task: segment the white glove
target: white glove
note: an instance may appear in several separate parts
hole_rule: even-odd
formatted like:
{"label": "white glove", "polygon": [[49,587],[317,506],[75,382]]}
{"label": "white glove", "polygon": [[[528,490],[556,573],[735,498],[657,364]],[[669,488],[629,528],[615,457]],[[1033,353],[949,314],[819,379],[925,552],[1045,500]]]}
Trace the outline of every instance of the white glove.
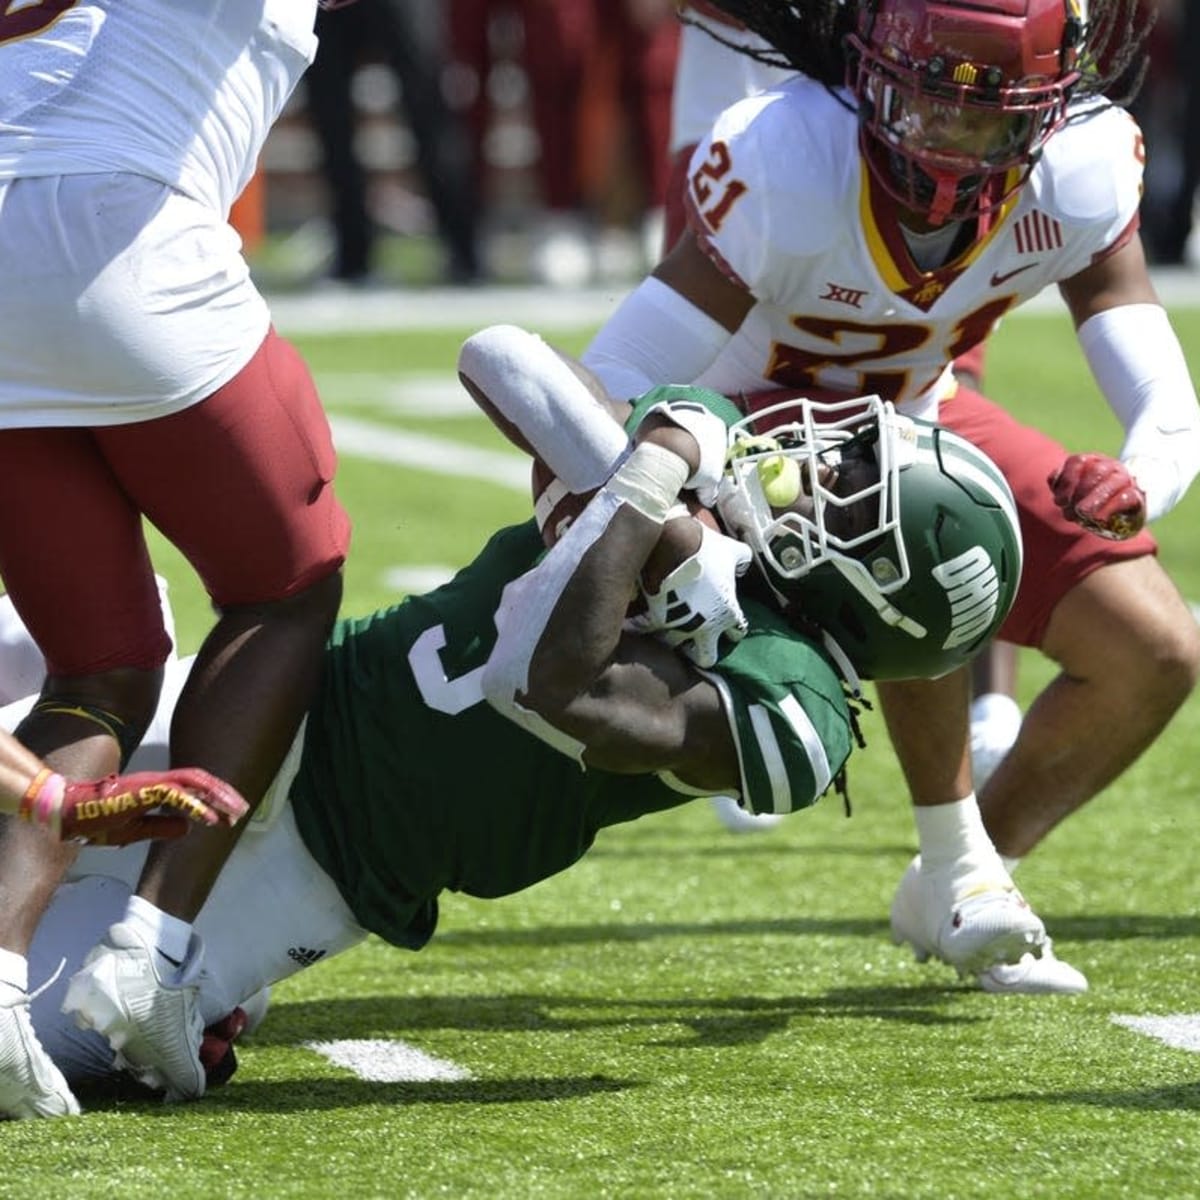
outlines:
{"label": "white glove", "polygon": [[700,450],[700,463],[695,473],[685,481],[685,488],[695,490],[700,503],[709,508],[715,504],[719,485],[723,474],[728,446],[728,429],[724,421],[702,405],[683,401],[657,403],[644,414],[642,422],[652,414],[661,415],[693,436]]}
{"label": "white glove", "polygon": [[679,648],[699,667],[712,667],[720,657],[720,641],[723,635],[736,643],[745,636],[748,625],[737,599],[736,579],[746,573],[751,561],[751,550],[742,543],[702,524],[702,537],[699,549],[664,578],[658,591],[652,594],[642,589],[647,611],[630,619],[629,626],[638,632],[656,632],[671,646]]}

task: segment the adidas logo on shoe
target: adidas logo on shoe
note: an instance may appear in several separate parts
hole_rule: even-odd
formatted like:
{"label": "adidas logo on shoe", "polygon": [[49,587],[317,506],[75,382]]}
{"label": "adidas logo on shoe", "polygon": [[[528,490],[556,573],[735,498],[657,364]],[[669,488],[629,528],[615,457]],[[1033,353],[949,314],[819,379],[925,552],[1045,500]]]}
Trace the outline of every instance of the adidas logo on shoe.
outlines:
{"label": "adidas logo on shoe", "polygon": [[326,955],[326,951],[301,947],[293,947],[288,949],[288,956],[303,967],[311,966]]}

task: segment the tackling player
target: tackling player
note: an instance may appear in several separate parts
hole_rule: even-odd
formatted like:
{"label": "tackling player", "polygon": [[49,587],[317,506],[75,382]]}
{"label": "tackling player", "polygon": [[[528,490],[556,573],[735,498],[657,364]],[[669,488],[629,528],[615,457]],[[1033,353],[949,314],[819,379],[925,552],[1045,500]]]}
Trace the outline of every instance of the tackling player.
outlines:
{"label": "tackling player", "polygon": [[[955,0],[810,0],[782,5],[756,0],[713,0],[773,48],[768,60],[807,75],[727,109],[695,153],[688,181],[689,233],[619,308],[583,356],[614,396],[636,396],[658,381],[695,381],[761,405],[771,389],[877,391],[902,411],[937,419],[986,451],[1008,478],[1020,506],[1026,556],[1022,587],[1000,637],[1044,651],[1061,672],[1038,697],[1011,751],[975,799],[969,772],[967,674],[880,685],[882,709],[913,796],[923,844],[984,823],[1012,867],[1060,821],[1115,780],[1160,733],[1194,686],[1200,664],[1197,625],[1155,556],[1156,544],[1143,525],[1171,510],[1200,468],[1200,413],[1182,350],[1148,278],[1137,228],[1144,153],[1134,120],[1102,96],[1141,49],[1126,0],[1091,6],[1089,21],[1074,0],[959,3]],[[1059,286],[1099,389],[1126,430],[1119,456],[1072,453],[954,380],[951,361],[984,338],[1002,316],[1052,283]],[[928,933],[944,919],[946,899],[931,882],[928,858],[911,863],[892,905],[892,931],[923,955],[938,953]],[[980,978],[989,990],[1078,991],[1080,973],[1048,956]]]}
{"label": "tackling player", "polygon": [[[161,615],[142,522],[152,522],[195,568],[218,613],[175,715],[171,761],[205,767],[257,804],[287,749],[316,684],[323,645],[338,608],[350,524],[334,493],[335,456],[330,431],[306,365],[276,332],[228,220],[230,206],[251,176],[268,131],[315,52],[315,0],[62,0],[0,6],[0,510],[0,574],[48,664],[41,697],[17,735],[64,776],[87,779],[122,769],[154,714],[170,644]],[[154,848],[126,919],[146,932],[152,953],[188,972],[189,927],[237,834],[219,826]],[[6,818],[0,822],[0,985],[23,988],[27,940],[74,851]],[[54,1103],[45,1062],[16,1001],[0,1007],[0,1096],[30,1104]],[[145,1026],[126,1051],[154,1056],[155,992],[139,994],[132,974],[125,979]]]}

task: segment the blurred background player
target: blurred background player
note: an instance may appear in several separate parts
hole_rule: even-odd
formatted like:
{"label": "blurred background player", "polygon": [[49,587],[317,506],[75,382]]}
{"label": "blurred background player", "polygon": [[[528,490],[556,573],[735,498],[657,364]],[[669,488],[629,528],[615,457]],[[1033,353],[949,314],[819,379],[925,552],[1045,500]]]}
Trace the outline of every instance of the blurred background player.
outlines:
{"label": "blurred background player", "polygon": [[477,229],[479,208],[469,135],[462,120],[447,105],[442,86],[446,64],[442,6],[432,0],[372,0],[335,12],[319,11],[316,26],[319,43],[314,62],[304,77],[309,113],[320,143],[336,246],[331,278],[353,285],[371,280],[377,225],[358,142],[360,131],[354,91],[356,72],[367,57],[385,64],[399,93],[397,105],[415,144],[417,174],[431,206],[444,258],[440,276],[452,284],[477,283],[483,275]]}
{"label": "blurred background player", "polygon": [[679,33],[671,0],[450,0],[448,9],[453,72],[473,136],[478,193],[490,208],[496,202],[488,181],[496,133],[493,122],[498,97],[516,87],[512,72],[495,69],[504,52],[514,53],[524,72],[535,145],[529,153],[535,164],[534,194],[527,197],[519,221],[528,229],[531,270],[536,281],[566,288],[641,270],[647,260],[641,248],[647,237],[657,244],[666,189],[666,158],[671,84]]}

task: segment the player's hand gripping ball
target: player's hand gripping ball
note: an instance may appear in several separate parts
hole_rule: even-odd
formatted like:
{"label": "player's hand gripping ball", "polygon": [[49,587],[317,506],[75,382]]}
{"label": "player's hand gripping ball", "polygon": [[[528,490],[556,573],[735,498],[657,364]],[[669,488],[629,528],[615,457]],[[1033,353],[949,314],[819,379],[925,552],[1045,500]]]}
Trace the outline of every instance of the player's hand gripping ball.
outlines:
{"label": "player's hand gripping ball", "polygon": [[[532,466],[531,488],[534,504],[535,517],[544,542],[548,548],[554,545],[594,495],[595,491],[580,495],[570,492],[540,458],[535,457]],[[692,515],[714,532],[721,532],[713,513],[689,494],[681,497]]]}

